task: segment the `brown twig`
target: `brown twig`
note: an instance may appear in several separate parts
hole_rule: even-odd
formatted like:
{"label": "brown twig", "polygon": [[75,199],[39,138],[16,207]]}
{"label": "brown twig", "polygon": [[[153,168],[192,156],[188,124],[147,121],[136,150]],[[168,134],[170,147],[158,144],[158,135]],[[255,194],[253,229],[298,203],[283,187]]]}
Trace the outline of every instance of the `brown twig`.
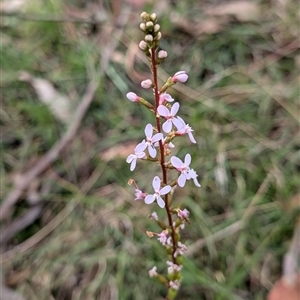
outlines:
{"label": "brown twig", "polygon": [[42,211],[44,206],[43,202],[40,203],[36,205],[35,205],[26,211],[24,214],[12,221],[7,228],[3,229],[0,236],[0,244],[4,244],[8,241],[18,233],[31,224],[39,217]]}

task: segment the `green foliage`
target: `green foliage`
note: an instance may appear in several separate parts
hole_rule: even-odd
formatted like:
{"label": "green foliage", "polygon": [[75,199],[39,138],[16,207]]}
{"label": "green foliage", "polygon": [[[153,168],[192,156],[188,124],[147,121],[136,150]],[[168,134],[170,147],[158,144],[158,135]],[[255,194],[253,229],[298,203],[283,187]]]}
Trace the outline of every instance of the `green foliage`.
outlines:
{"label": "green foliage", "polygon": [[[269,4],[268,9],[273,12],[260,23],[229,23],[214,34],[194,36],[173,25],[170,13],[178,13],[181,17],[197,22],[197,16],[204,14],[197,1],[174,1],[177,5],[172,6],[168,12],[160,16],[164,41],[160,44],[168,53],[168,58],[161,66],[160,75],[162,79],[181,69],[188,71],[189,81],[185,86],[177,84],[171,93],[181,104],[183,117],[193,128],[198,144],[189,146],[202,188],[190,187],[175,193],[175,200],[191,211],[191,224],[187,225],[184,233],[187,245],[195,251],[185,259],[183,273],[184,279],[178,299],[264,299],[273,282],[280,276],[282,258],[289,245],[298,211],[290,208],[290,200],[299,190],[299,163],[297,137],[299,126],[297,117],[299,53],[284,47],[293,42],[295,11],[287,6],[287,20],[278,19],[276,7]],[[157,243],[146,236],[145,230],[157,230],[155,224],[147,217],[154,209],[161,213],[157,207],[150,207],[134,201],[134,188],[126,184],[131,175],[123,149],[107,162],[103,153],[132,141],[137,144],[143,136],[142,130],[151,117],[143,108],[129,104],[124,95],[129,91],[138,92],[140,82],[132,73],[130,40],[138,43],[138,25],[130,19],[124,29],[125,34],[106,69],[99,88],[78,133],[49,171],[39,178],[40,188],[49,183],[51,188],[45,199],[47,203],[41,218],[11,241],[12,246],[27,239],[40,229],[49,225],[63,211],[70,211],[50,233],[28,250],[21,252],[5,263],[7,274],[28,274],[15,288],[29,299],[146,299],[164,299],[162,286],[148,277],[148,272],[155,264],[160,271],[166,263],[160,260],[164,252]],[[98,65],[108,42],[104,29],[107,24],[71,23],[71,30],[65,22],[45,21],[41,19],[64,14],[61,1],[37,1],[28,12],[41,20],[26,20],[13,16],[5,16],[4,29],[5,38],[0,55],[3,77],[1,82],[3,103],[0,114],[3,140],[0,150],[4,152],[0,175],[5,175],[5,195],[12,184],[10,175],[28,167],[26,163],[48,151],[64,133],[66,127],[58,122],[47,107],[41,104],[30,84],[18,82],[19,72],[24,70],[34,75],[51,81],[60,92],[68,95],[76,107]],[[142,188],[147,188],[153,177],[155,166],[140,163],[134,176],[138,177]],[[178,140],[178,155],[186,154],[184,147],[189,139]],[[269,282],[262,280],[262,267],[267,267],[270,274]],[[136,70],[146,70],[144,63],[137,59],[135,63]],[[218,169],[224,173],[225,179],[216,176]],[[90,188],[85,193],[82,189],[86,185]],[[238,229],[231,229],[234,223]]]}

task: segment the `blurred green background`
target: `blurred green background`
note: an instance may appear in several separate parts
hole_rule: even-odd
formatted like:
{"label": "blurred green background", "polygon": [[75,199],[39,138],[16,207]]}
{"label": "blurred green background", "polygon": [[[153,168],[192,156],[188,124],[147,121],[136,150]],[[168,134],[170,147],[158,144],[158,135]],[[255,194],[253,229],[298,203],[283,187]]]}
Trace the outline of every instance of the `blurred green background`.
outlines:
{"label": "blurred green background", "polygon": [[[148,276],[148,270],[156,265],[160,271],[165,269],[165,252],[155,240],[146,237],[145,230],[159,230],[147,216],[155,209],[162,218],[165,213],[155,205],[150,206],[134,201],[134,188],[126,183],[132,177],[137,180],[140,188],[146,187],[158,170],[154,164],[139,163],[135,172],[131,173],[125,159],[144,135],[143,129],[153,116],[141,106],[132,104],[124,97],[130,90],[151,100],[151,91],[141,91],[140,81],[150,77],[147,61],[137,46],[142,37],[139,25],[141,11],[157,13],[163,37],[160,47],[168,52],[168,58],[158,70],[161,83],[177,71],[184,70],[189,74],[188,83],[175,85],[169,93],[182,105],[180,115],[193,127],[197,145],[191,144],[187,138],[178,139],[175,154],[182,157],[188,152],[192,154],[192,166],[198,173],[202,187],[198,189],[191,182],[175,192],[175,200],[191,211],[190,223],[183,232],[189,251],[184,261],[183,282],[178,299],[236,300],[247,299],[265,299],[274,282],[281,276],[283,256],[288,250],[299,210],[299,73],[300,66],[299,35],[299,4],[292,0],[260,1],[89,1],[30,0],[26,1],[1,1],[1,16],[1,180],[3,204],[7,195],[16,188],[20,175],[34,167],[38,160],[61,139],[70,126],[90,82],[96,82],[97,89],[76,134],[51,165],[31,182],[2,222],[2,233],[12,232],[12,227],[38,207],[38,212],[26,226],[21,226],[2,243],[2,284],[15,291],[25,299],[136,299],[164,299],[165,288]],[[47,100],[53,92],[57,102]]]}

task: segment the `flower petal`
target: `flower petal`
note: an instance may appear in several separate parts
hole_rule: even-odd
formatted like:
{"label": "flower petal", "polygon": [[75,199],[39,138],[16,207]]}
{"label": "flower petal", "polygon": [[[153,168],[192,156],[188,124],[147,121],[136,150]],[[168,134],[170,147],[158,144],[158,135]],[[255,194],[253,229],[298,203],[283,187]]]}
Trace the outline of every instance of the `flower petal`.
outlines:
{"label": "flower petal", "polygon": [[183,125],[181,121],[178,119],[180,117],[174,117],[173,119],[173,123],[176,127],[178,130],[183,129],[185,125]]}
{"label": "flower petal", "polygon": [[184,187],[184,186],[186,182],[186,178],[184,174],[181,174],[179,177],[177,182],[180,187]]}
{"label": "flower petal", "polygon": [[185,166],[188,167],[190,165],[191,161],[191,156],[188,152],[188,154],[186,154],[184,162]]}
{"label": "flower petal", "polygon": [[147,155],[143,152],[138,152],[140,153],[136,153],[136,157],[139,158],[143,158]]}
{"label": "flower petal", "polygon": [[157,204],[162,208],[166,207],[165,206],[165,203],[163,199],[160,197],[158,197],[157,200]]}
{"label": "flower petal", "polygon": [[171,120],[167,120],[163,125],[162,127],[163,127],[164,132],[169,133],[172,129],[172,122]]}
{"label": "flower petal", "polygon": [[188,132],[188,134],[189,138],[192,143],[197,143],[192,133],[190,132]]}
{"label": "flower petal", "polygon": [[157,109],[157,111],[159,114],[160,115],[164,117],[168,117],[170,114],[170,113],[167,107],[163,106],[164,105],[159,105]]}
{"label": "flower petal", "polygon": [[164,195],[169,193],[171,190],[171,186],[168,185],[164,187],[160,190],[160,195]]}
{"label": "flower petal", "polygon": [[134,150],[136,152],[134,153],[139,153],[144,151],[146,149],[147,145],[144,139],[143,141],[136,146]]}
{"label": "flower petal", "polygon": [[171,108],[171,115],[174,116],[176,115],[179,109],[180,105],[177,101],[176,104],[175,102]]}
{"label": "flower petal", "polygon": [[135,155],[131,154],[127,157],[126,161],[127,163],[131,163],[132,161],[135,157]]}
{"label": "flower petal", "polygon": [[172,156],[170,160],[172,165],[176,168],[181,168],[183,166],[183,162],[177,157],[176,156]]}
{"label": "flower petal", "polygon": [[154,202],[155,198],[156,198],[155,195],[151,194],[153,195],[148,195],[144,198],[146,199],[144,200],[146,204],[150,204]]}
{"label": "flower petal", "polygon": [[162,133],[159,133],[155,134],[152,138],[152,143],[154,143],[158,141],[163,139],[163,134]]}
{"label": "flower petal", "polygon": [[192,169],[189,171],[189,175],[192,180],[193,178],[194,183],[197,187],[201,187],[201,186],[197,179],[198,175],[197,174],[194,170],[195,169]]}
{"label": "flower petal", "polygon": [[147,138],[151,138],[152,136],[153,130],[153,126],[151,124],[147,124],[145,128],[145,131],[144,131]]}
{"label": "flower petal", "polygon": [[133,159],[130,166],[130,171],[133,171],[134,170],[136,166],[136,161],[138,160],[134,159]]}
{"label": "flower petal", "polygon": [[159,191],[160,189],[161,184],[160,182],[160,178],[157,176],[155,176],[153,180],[152,185],[155,191]]}
{"label": "flower petal", "polygon": [[193,178],[194,183],[197,187],[201,187],[200,183],[198,182],[197,178]]}
{"label": "flower petal", "polygon": [[148,148],[149,155],[153,158],[155,158],[157,154],[157,150],[151,145],[149,145]]}

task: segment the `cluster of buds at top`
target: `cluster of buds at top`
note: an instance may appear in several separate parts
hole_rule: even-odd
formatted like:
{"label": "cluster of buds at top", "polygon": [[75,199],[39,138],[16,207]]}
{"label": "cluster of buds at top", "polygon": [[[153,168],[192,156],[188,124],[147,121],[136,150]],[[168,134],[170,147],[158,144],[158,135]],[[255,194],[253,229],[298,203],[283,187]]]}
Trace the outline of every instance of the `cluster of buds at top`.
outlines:
{"label": "cluster of buds at top", "polygon": [[[154,48],[155,49],[157,48],[162,37],[161,31],[160,30],[160,26],[157,22],[157,16],[155,13],[149,14],[145,12],[144,11],[141,15],[143,21],[140,24],[140,28],[143,32],[145,36],[143,40],[139,43],[139,48],[143,51],[144,51],[147,57],[150,58],[151,56],[149,50]],[[158,52],[157,57],[157,64],[161,63],[167,56],[167,52],[162,50]]]}
{"label": "cluster of buds at top", "polygon": [[[168,272],[167,277],[158,273],[156,267],[152,268],[149,273],[150,277],[155,277],[162,283],[168,286],[167,300],[175,299],[176,295],[181,283],[182,256],[187,249],[186,245],[180,240],[181,237],[180,230],[184,228],[185,223],[189,223],[189,210],[171,205],[173,193],[176,187],[184,187],[187,181],[192,180],[197,187],[200,187],[197,177],[196,171],[190,167],[191,161],[191,156],[188,152],[182,161],[178,156],[171,156],[171,152],[174,147],[173,141],[182,136],[187,135],[191,143],[196,143],[193,133],[193,129],[178,115],[180,104],[174,100],[170,94],[166,93],[169,88],[179,82],[184,83],[188,80],[188,76],[185,71],[179,71],[169,78],[161,88],[158,88],[157,66],[167,57],[167,52],[163,50],[158,51],[159,43],[162,36],[160,30],[160,26],[157,22],[157,15],[144,12],[141,15],[143,22],[139,25],[145,35],[144,39],[140,42],[139,46],[149,59],[151,65],[152,75],[152,79],[147,79],[141,82],[141,86],[145,89],[153,89],[154,103],[152,103],[132,92],[127,93],[126,98],[132,102],[141,104],[154,113],[155,124],[147,124],[144,129],[145,137],[141,142],[136,145],[134,152],[128,156],[126,160],[130,165],[130,170],[133,171],[136,167],[137,161],[142,160],[158,163],[161,166],[162,176],[155,176],[152,182],[152,187],[149,192],[141,190],[134,179],[130,179],[128,183],[135,185],[135,200],[141,200],[148,204],[157,203],[158,206],[166,210],[168,223],[159,219],[156,213],[151,213],[151,218],[156,221],[162,231],[158,233],[148,231],[147,234],[150,238],[155,236],[165,249],[170,260],[166,261]],[[169,179],[169,171],[177,174],[173,178]]]}

